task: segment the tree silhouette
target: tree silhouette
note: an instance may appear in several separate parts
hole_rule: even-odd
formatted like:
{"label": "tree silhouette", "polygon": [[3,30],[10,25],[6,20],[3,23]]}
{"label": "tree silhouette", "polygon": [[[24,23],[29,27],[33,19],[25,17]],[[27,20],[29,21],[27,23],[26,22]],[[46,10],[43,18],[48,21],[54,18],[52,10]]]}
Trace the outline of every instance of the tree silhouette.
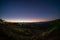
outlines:
{"label": "tree silhouette", "polygon": [[1,20],[0,18],[0,22],[3,22],[2,18]]}

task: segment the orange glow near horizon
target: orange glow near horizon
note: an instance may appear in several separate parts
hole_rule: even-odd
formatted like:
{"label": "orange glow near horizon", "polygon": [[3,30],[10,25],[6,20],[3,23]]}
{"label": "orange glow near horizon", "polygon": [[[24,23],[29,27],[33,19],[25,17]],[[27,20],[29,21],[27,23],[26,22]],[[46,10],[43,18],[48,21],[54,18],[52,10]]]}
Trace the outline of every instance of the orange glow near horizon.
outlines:
{"label": "orange glow near horizon", "polygon": [[7,19],[4,21],[9,22],[46,22],[48,20],[36,20],[38,19],[30,20],[7,20]]}

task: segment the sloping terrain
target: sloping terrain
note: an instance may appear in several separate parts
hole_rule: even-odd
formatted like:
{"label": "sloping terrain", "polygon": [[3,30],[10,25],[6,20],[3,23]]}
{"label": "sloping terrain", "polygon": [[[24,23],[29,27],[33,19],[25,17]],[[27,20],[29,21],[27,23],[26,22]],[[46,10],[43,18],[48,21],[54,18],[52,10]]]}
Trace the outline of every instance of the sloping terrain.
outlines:
{"label": "sloping terrain", "polygon": [[[23,27],[12,23],[7,23],[7,22],[0,21],[0,30],[1,30],[1,32],[0,35],[2,34],[3,35],[3,37],[1,35],[0,38],[2,37],[2,38],[4,38],[4,35],[6,37],[6,40],[58,40],[60,36],[59,35],[60,34],[59,32],[60,30],[59,30],[60,28],[59,27],[60,27],[60,20],[51,21],[51,22],[49,22],[49,27],[46,30],[43,28],[43,29],[36,29],[36,28],[26,28],[26,27]],[[44,30],[43,30],[44,29]],[[2,33],[3,33],[3,34]]]}

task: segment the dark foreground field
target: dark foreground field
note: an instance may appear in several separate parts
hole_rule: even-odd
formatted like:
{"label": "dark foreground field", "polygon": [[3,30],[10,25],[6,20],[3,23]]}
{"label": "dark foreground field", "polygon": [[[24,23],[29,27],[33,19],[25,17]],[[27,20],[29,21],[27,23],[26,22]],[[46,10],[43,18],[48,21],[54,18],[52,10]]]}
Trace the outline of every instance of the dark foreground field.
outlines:
{"label": "dark foreground field", "polygon": [[[25,26],[24,28],[24,25],[20,25],[16,23],[10,23],[4,22],[4,21],[0,19],[0,40],[59,40],[60,38],[60,34],[59,36],[60,32],[60,29],[59,31],[60,27],[60,19],[58,20],[56,20],[48,22],[48,24],[47,25],[41,24],[41,26],[40,27],[29,27]],[[39,24],[34,24],[37,25]],[[31,25],[33,26],[33,24]],[[30,25],[29,24],[29,26],[30,26]]]}

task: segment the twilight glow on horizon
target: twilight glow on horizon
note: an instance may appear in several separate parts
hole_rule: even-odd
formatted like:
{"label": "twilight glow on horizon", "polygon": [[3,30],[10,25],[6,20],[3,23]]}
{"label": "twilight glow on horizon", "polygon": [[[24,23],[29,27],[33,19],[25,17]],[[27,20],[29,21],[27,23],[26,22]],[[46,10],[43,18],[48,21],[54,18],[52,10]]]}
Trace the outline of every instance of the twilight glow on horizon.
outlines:
{"label": "twilight glow on horizon", "polygon": [[46,22],[48,20],[35,20],[37,19],[31,20],[13,20],[9,19],[11,20],[8,19],[4,21],[9,22]]}
{"label": "twilight glow on horizon", "polygon": [[1,0],[0,2],[1,8],[0,6],[1,11],[0,18],[1,18],[6,21],[9,22],[42,22],[49,21],[57,19],[60,19],[60,5],[58,4],[60,4],[59,0]]}

